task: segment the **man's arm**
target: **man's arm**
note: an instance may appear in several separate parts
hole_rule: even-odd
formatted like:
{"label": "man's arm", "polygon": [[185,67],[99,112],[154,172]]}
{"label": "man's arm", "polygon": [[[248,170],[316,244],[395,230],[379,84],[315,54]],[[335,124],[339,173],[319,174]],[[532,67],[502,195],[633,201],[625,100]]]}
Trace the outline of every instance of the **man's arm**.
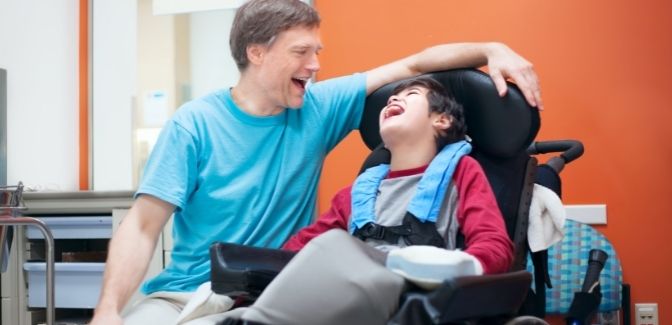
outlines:
{"label": "man's arm", "polygon": [[139,285],[146,272],[159,236],[166,222],[174,210],[174,206],[164,201],[148,195],[142,195],[137,198],[129,212],[125,217],[111,240],[104,276],[100,300],[96,308],[94,318],[91,324],[122,324],[120,312]]}
{"label": "man's arm", "polygon": [[512,79],[519,87],[530,105],[543,109],[538,79],[532,64],[505,45],[500,43],[458,43],[434,46],[402,59],[373,69],[367,72],[367,81],[366,90],[368,94],[388,83],[425,73],[443,70],[483,66],[487,64],[489,73],[501,97],[506,94],[506,78]]}

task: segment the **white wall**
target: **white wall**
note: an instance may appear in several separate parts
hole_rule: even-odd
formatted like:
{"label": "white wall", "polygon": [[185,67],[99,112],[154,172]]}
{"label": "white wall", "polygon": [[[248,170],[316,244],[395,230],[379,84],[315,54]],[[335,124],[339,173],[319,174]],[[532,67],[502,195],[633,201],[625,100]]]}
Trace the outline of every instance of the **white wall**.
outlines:
{"label": "white wall", "polygon": [[215,90],[234,86],[239,77],[239,73],[231,55],[229,44],[229,36],[231,27],[236,10],[218,10],[216,11],[192,13],[190,19],[190,36],[191,84],[191,92],[192,98],[197,98]]}
{"label": "white wall", "polygon": [[18,1],[0,0],[0,67],[7,69],[8,79],[7,100],[8,140],[8,184],[21,180],[26,184],[51,189],[76,190],[78,185],[78,6],[75,0],[24,0]]}
{"label": "white wall", "polygon": [[93,3],[93,92],[92,96],[93,104],[92,122],[93,138],[93,190],[133,190],[132,153],[132,107],[137,87],[136,65],[137,49],[137,4],[135,0],[98,0]]}

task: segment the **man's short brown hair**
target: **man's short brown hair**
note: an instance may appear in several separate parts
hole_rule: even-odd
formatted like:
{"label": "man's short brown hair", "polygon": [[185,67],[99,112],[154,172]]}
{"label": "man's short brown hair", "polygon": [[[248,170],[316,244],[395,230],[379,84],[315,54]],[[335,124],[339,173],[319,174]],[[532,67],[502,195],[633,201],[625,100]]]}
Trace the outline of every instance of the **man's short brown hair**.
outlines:
{"label": "man's short brown hair", "polygon": [[299,0],[251,0],[244,4],[237,10],[230,33],[230,47],[233,58],[240,72],[245,70],[249,63],[247,55],[247,47],[252,44],[262,44],[271,45],[278,34],[284,31],[297,26],[312,27],[319,27],[320,21],[319,15],[313,7]]}

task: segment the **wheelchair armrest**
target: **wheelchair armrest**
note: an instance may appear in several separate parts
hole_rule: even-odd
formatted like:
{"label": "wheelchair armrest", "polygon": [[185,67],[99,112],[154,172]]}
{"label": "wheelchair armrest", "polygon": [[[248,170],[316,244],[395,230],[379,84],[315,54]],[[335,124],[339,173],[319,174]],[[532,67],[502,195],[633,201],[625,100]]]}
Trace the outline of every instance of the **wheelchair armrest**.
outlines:
{"label": "wheelchair armrest", "polygon": [[444,282],[441,287],[429,292],[420,292],[416,291],[407,293],[402,298],[401,307],[388,324],[426,324],[445,323],[487,318],[516,315],[526,296],[531,282],[531,274],[525,271],[518,271],[509,273],[493,275],[460,277]]}
{"label": "wheelchair armrest", "polygon": [[212,244],[210,248],[211,270],[211,288],[214,293],[235,296],[244,296],[256,298],[293,257],[296,253],[277,249],[261,248],[236,244],[217,242]]}

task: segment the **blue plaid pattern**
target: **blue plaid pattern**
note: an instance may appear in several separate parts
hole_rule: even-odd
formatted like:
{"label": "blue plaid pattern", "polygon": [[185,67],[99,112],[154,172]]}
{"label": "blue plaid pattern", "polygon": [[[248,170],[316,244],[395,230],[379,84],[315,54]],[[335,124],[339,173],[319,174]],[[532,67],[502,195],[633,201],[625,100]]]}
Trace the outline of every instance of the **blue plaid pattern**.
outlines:
{"label": "blue plaid pattern", "polygon": [[[587,267],[589,251],[593,249],[600,249],[608,253],[608,258],[600,277],[601,292],[603,296],[599,310],[603,312],[620,309],[621,299],[622,271],[620,262],[612,245],[603,235],[588,225],[567,219],[565,226],[565,236],[562,241],[553,246],[548,250],[549,258],[549,274],[553,288],[546,288],[546,313],[551,314],[564,314],[568,311],[575,292],[580,291]],[[532,260],[528,256],[527,270],[533,274]]]}

